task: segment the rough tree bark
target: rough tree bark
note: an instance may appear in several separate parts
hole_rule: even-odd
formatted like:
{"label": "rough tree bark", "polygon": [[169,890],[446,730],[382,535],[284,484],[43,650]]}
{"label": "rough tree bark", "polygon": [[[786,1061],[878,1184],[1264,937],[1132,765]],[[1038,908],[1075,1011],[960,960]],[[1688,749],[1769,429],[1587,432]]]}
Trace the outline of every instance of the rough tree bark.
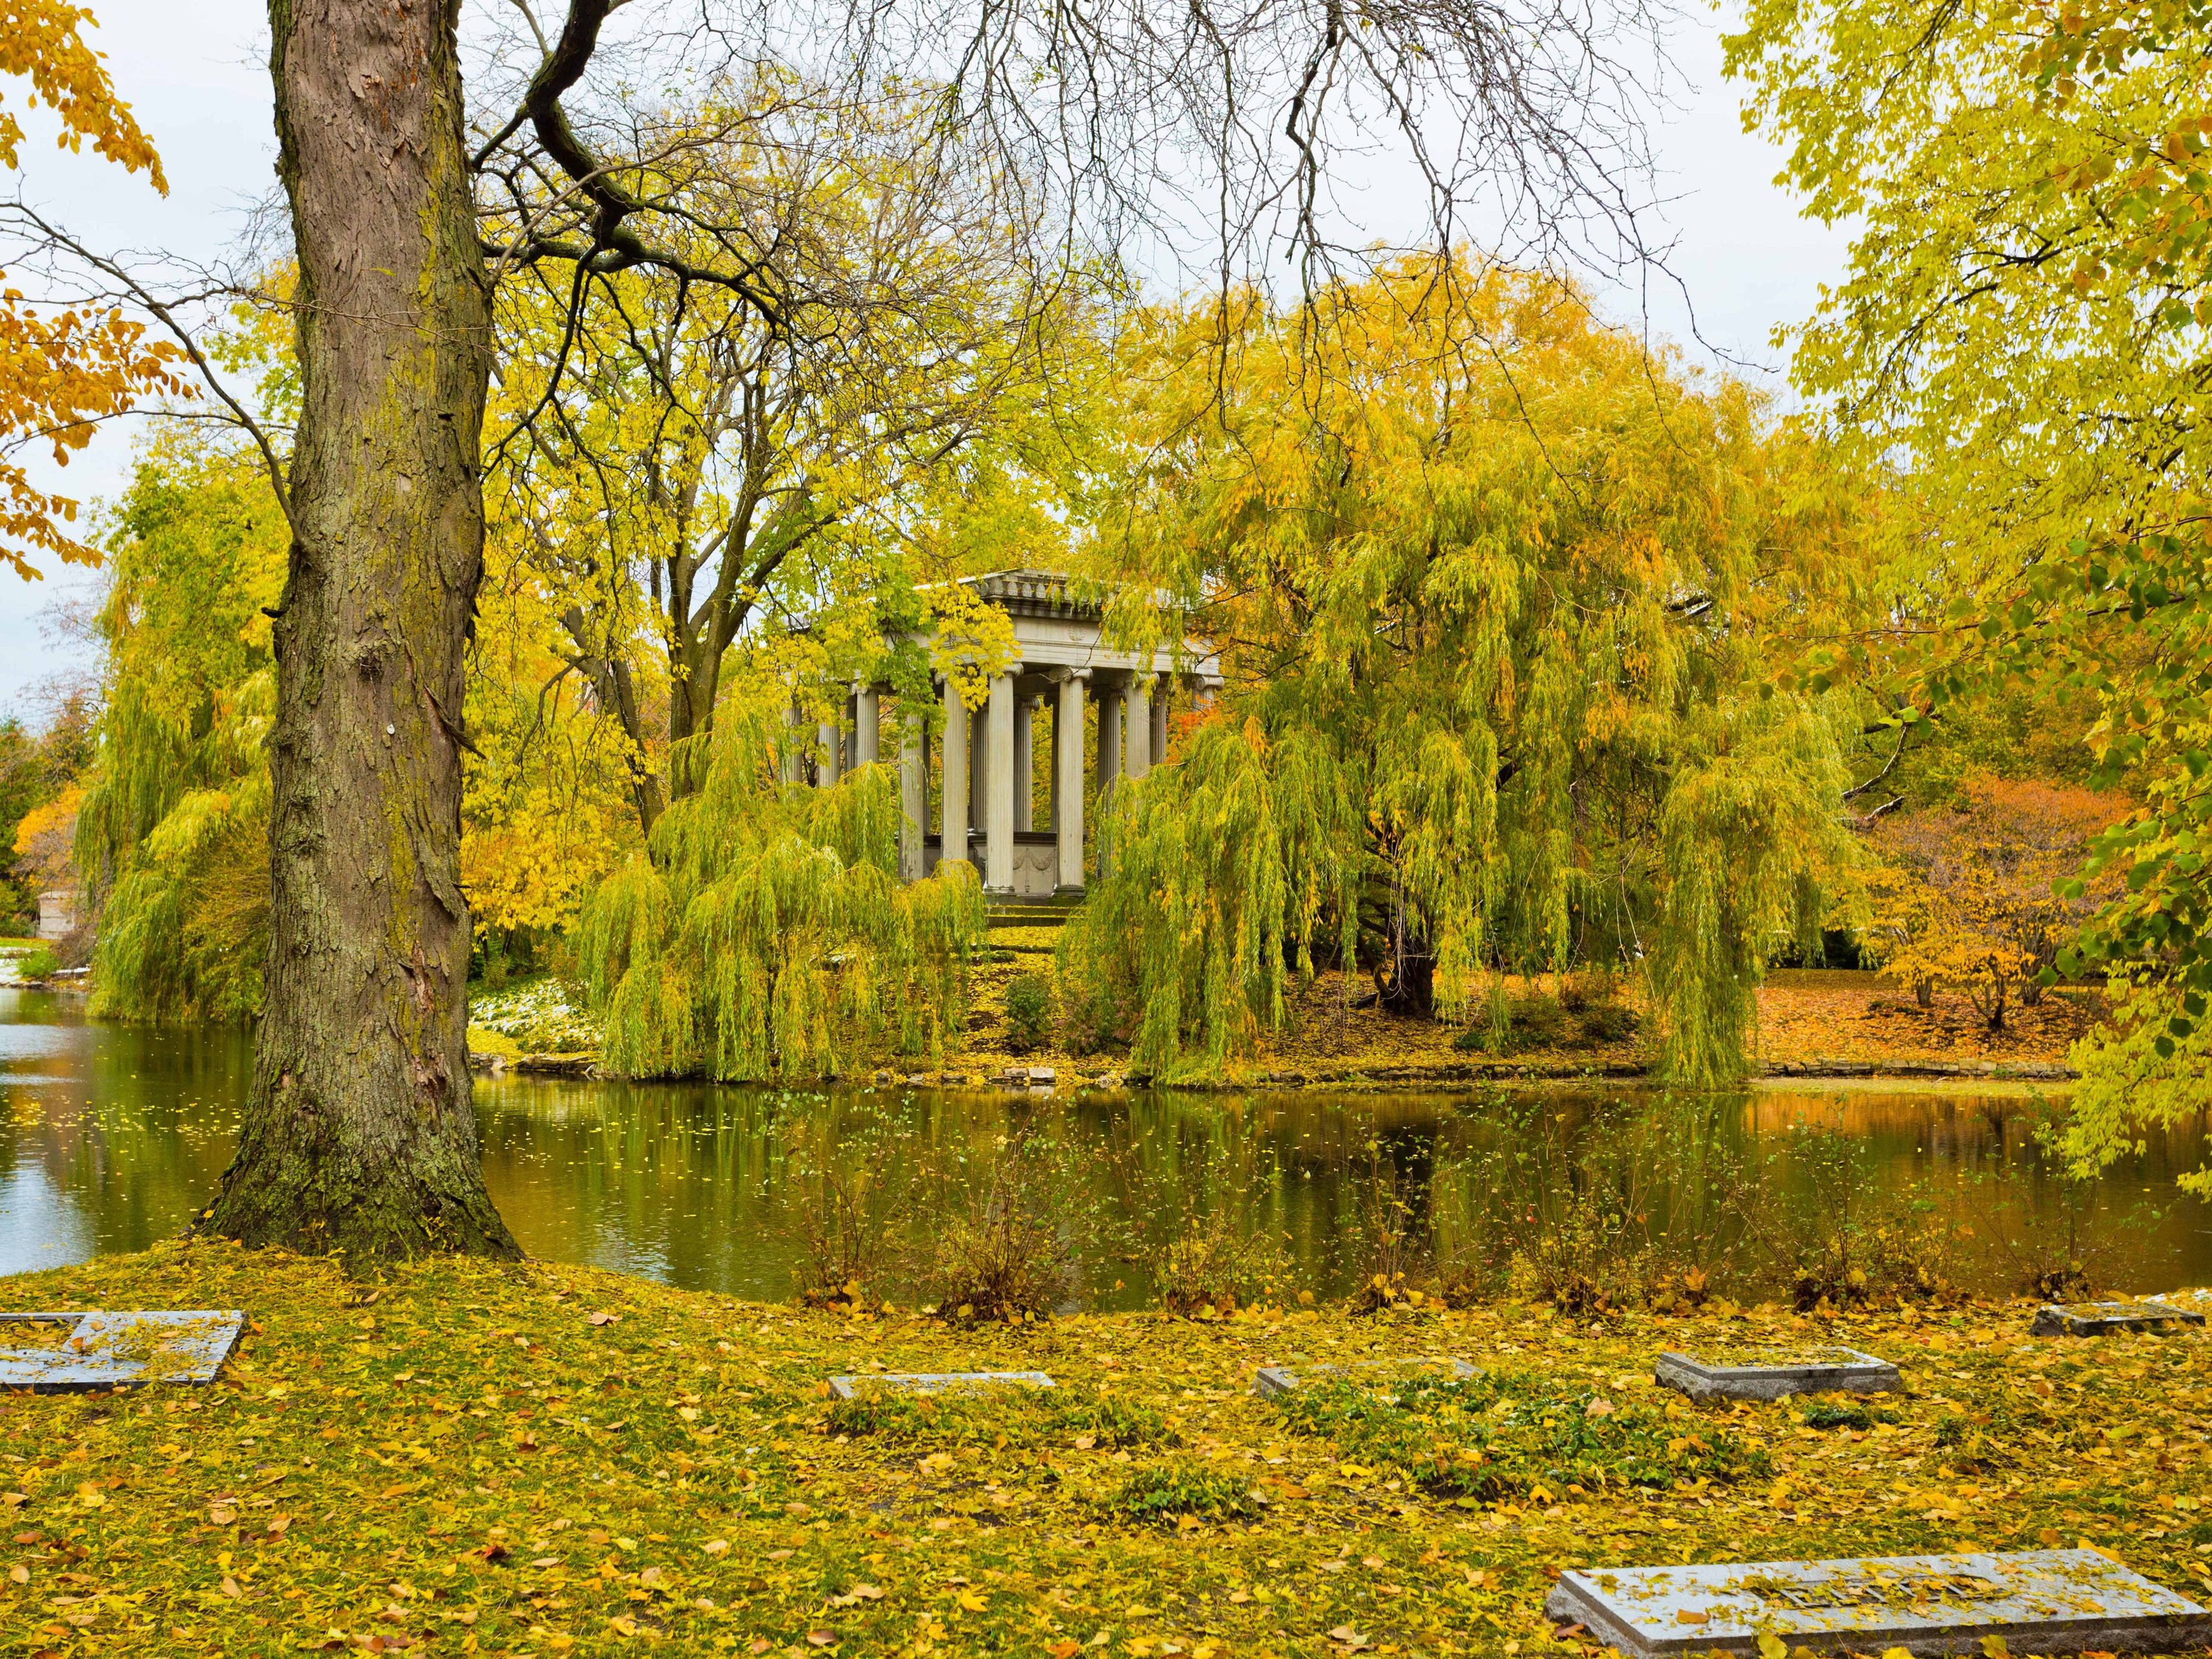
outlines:
{"label": "rough tree bark", "polygon": [[290,198],[299,265],[299,349],[305,399],[289,482],[295,538],[275,631],[278,688],[271,757],[272,924],[264,1016],[239,1148],[203,1229],[252,1243],[343,1252],[353,1265],[438,1250],[520,1254],[483,1186],[464,1038],[470,915],[458,881],[464,649],[482,569],[483,518],[477,462],[490,362],[489,309],[464,144],[456,0],[270,0],[280,173]]}

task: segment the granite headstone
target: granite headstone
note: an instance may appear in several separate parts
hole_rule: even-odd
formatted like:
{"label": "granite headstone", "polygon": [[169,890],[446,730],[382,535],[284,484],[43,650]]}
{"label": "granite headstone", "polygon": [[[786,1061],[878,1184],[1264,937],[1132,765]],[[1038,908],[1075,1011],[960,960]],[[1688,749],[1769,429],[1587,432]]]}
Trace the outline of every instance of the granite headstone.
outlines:
{"label": "granite headstone", "polygon": [[1299,1388],[1302,1380],[1366,1380],[1369,1374],[1384,1372],[1398,1376],[1426,1371],[1448,1372],[1451,1381],[1468,1381],[1482,1374],[1466,1360],[1455,1358],[1356,1362],[1351,1365],[1332,1364],[1293,1369],[1281,1366],[1263,1367],[1255,1372],[1252,1392],[1262,1399],[1273,1398]]}
{"label": "granite headstone", "polygon": [[979,1391],[1001,1386],[1056,1388],[1054,1379],[1046,1372],[1031,1370],[958,1373],[882,1373],[866,1376],[836,1376],[828,1381],[831,1394],[838,1398],[851,1399],[860,1385],[872,1384],[899,1392],[923,1394]]}
{"label": "granite headstone", "polygon": [[2212,1314],[2212,1288],[2196,1287],[2181,1289],[2154,1294],[2143,1299],[2149,1302],[2162,1304],[2200,1315]]}
{"label": "granite headstone", "polygon": [[2123,1331],[2156,1331],[2179,1325],[2203,1326],[2205,1313],[2172,1302],[2149,1300],[2044,1305],[2038,1310],[2031,1328],[2032,1335],[2098,1336]]}
{"label": "granite headstone", "polygon": [[1640,1659],[1695,1653],[1752,1654],[1762,1635],[1771,1635],[1790,1646],[1871,1654],[1900,1647],[1915,1655],[1980,1653],[1984,1636],[2002,1637],[2012,1651],[2023,1654],[2139,1651],[2179,1652],[2212,1639],[2212,1613],[2093,1550],[2051,1550],[2001,1554],[1931,1555],[1820,1561],[1572,1571],[1563,1574],[1547,1603],[1547,1614]]}
{"label": "granite headstone", "polygon": [[1755,1348],[1725,1356],[1701,1357],[1674,1352],[1663,1352],[1655,1365],[1655,1381],[1700,1401],[1715,1398],[1771,1401],[1794,1395],[1835,1392],[1870,1393],[1894,1390],[1903,1386],[1899,1371],[1892,1363],[1845,1346],[1800,1348]]}
{"label": "granite headstone", "polygon": [[235,1310],[0,1313],[0,1388],[53,1392],[135,1387],[158,1382],[210,1383],[241,1336],[246,1316]]}

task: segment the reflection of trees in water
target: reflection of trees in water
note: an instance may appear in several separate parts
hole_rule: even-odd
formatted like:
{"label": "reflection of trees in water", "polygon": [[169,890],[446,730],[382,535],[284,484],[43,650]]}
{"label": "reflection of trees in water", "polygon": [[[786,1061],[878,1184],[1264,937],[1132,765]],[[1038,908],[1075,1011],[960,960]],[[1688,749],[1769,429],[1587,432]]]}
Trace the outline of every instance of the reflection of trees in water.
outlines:
{"label": "reflection of trees in water", "polygon": [[[1125,1306],[1142,1299],[1145,1278],[1131,1259],[1188,1218],[1221,1216],[1279,1241],[1297,1285],[1341,1294],[1358,1269],[1363,1193],[1386,1175],[1435,1256],[1503,1247],[1571,1209],[1611,1206],[1649,1239],[1711,1250],[1741,1235],[1747,1193],[1800,1207],[1820,1200],[1821,1164],[1804,1152],[1816,1143],[1846,1149],[1857,1182],[1881,1194],[1911,1194],[1930,1226],[1971,1230],[1997,1273],[2004,1240],[2098,1226],[2118,1237],[2108,1279],[2132,1290],[2212,1279],[2212,1239],[2203,1206],[2174,1194],[2172,1176],[2197,1161],[2203,1127],[2151,1129],[2144,1157],[2111,1173],[2089,1197],[2051,1167],[2037,1138],[2050,1109],[2032,1097],[1807,1090],[1670,1100],[1648,1092],[1533,1090],[1470,1097],[1176,1094],[1036,1103],[1006,1096],[800,1091],[507,1078],[479,1083],[476,1095],[489,1186],[508,1222],[532,1255],[641,1271],[685,1285],[775,1300],[791,1294],[795,1249],[787,1176],[800,1140],[950,1172],[982,1169],[1015,1122],[1037,1119],[1066,1139],[1083,1170],[1091,1207],[1121,1229],[1085,1260],[1087,1286],[1097,1300]],[[139,1249],[179,1230],[226,1166],[251,1060],[246,1032],[58,1024],[19,997],[15,1013],[64,1038],[26,1046],[1,1070],[0,1176],[34,1165],[46,1178],[22,1204],[59,1204],[78,1220],[18,1214],[11,1237],[89,1237],[100,1250]],[[9,1070],[57,1080],[9,1086]],[[52,1255],[0,1268],[52,1265]]]}
{"label": "reflection of trees in water", "polygon": [[[33,1073],[42,1080],[6,1085],[7,1111],[0,1127],[0,1176],[35,1165],[45,1176],[49,1199],[70,1211],[69,1218],[25,1218],[15,1236],[33,1242],[60,1236],[83,1236],[100,1252],[137,1250],[178,1232],[226,1167],[250,1063],[246,1034],[233,1028],[196,1028],[180,1030],[122,1025],[48,1023],[70,1012],[37,1006],[60,1000],[11,994],[4,1018],[35,1018],[61,1040],[43,1042],[9,1071]],[[58,1255],[40,1255],[21,1262],[0,1263],[0,1272],[55,1265]]]}

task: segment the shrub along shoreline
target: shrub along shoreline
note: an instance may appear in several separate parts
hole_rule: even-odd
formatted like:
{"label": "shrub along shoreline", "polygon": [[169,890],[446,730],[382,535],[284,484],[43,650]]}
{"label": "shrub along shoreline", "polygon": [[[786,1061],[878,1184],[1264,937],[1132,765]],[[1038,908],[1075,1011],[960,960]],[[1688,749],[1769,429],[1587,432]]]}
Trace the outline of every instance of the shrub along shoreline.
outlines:
{"label": "shrub along shoreline", "polygon": [[[1449,1094],[1514,1081],[1653,1080],[1656,1059],[1631,990],[1620,987],[1601,1006],[1570,1008],[1540,988],[1505,1000],[1500,1026],[1458,1027],[1358,1006],[1360,984],[1330,973],[1296,992],[1296,1019],[1246,1054],[1172,1079],[1174,1087],[1205,1090],[1419,1090]],[[1880,1079],[2043,1083],[2077,1079],[2069,1051],[2101,1009],[2094,998],[2070,990],[2014,1012],[2005,1031],[1990,1032],[1964,997],[1942,994],[1924,1007],[1876,975],[1833,970],[1778,970],[1759,993],[1759,1042],[1748,1072],[1753,1080]],[[1078,1052],[1050,1000],[1044,929],[1028,929],[976,970],[972,1008],[959,1043],[933,1057],[854,1056],[840,1081],[935,1086],[988,1085],[1029,1067],[1049,1070],[1059,1090],[1140,1088],[1156,1080],[1131,1071],[1127,1051],[1109,1044]],[[472,1062],[485,1072],[591,1076],[598,1062],[596,1020],[542,981],[476,998],[470,1033]]]}
{"label": "shrub along shoreline", "polygon": [[[2212,1593],[2212,1338],[2030,1339],[2027,1303],[1899,1307],[1811,1317],[1713,1303],[1686,1315],[1576,1318],[1516,1302],[1359,1316],[1340,1309],[1261,1310],[1199,1322],[1147,1313],[980,1325],[739,1303],[584,1267],[439,1261],[350,1281],[329,1262],[194,1242],[5,1280],[7,1308],[245,1307],[254,1328],[216,1387],[0,1399],[0,1489],[9,1517],[0,1623],[26,1653],[610,1652],[648,1638],[667,1653],[1235,1655],[1589,1653],[1542,1616],[1550,1582],[1566,1567],[2090,1545],[2201,1601]],[[1658,1352],[1840,1341],[1897,1361],[1907,1390],[1874,1398],[1697,1407],[1650,1384]],[[1322,1391],[1263,1402],[1249,1388],[1255,1367],[1446,1354],[1470,1358],[1486,1376],[1466,1390]],[[957,1401],[833,1401],[832,1373],[1044,1369],[1061,1388]]]}

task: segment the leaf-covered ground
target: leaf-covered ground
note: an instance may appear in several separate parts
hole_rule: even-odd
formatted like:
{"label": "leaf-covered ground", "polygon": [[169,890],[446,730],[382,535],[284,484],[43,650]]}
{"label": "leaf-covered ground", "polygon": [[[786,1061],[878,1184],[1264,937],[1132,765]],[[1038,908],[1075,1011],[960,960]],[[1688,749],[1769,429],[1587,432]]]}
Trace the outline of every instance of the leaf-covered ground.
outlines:
{"label": "leaf-covered ground", "polygon": [[[2046,995],[2034,1008],[2008,1007],[2006,1030],[1992,1032],[1966,997],[1943,992],[1923,1011],[1910,995],[1871,972],[1776,969],[1758,992],[1759,1026],[1755,1064],[1771,1069],[1858,1067],[1909,1075],[1947,1068],[2008,1067],[2034,1076],[2065,1065],[2069,1049],[2097,1016],[2097,1000],[2071,992]],[[1352,1006],[1373,988],[1367,980],[1330,972],[1291,990],[1286,1028],[1261,1036],[1254,1054],[1233,1060],[1220,1080],[1230,1085],[1454,1082],[1480,1075],[1632,1076],[1646,1070],[1652,1057],[1641,1033],[1607,1041],[1581,1039],[1576,1019],[1564,1020],[1571,1041],[1516,1046],[1502,1057],[1457,1047],[1458,1027]],[[943,1069],[975,1079],[1021,1063],[1051,1066],[1060,1079],[1117,1075],[1127,1062],[1112,1048],[1077,1054],[1060,1048],[1017,1055],[1007,1048],[1004,1009],[1006,982],[1018,972],[1050,973],[1052,930],[1000,928],[990,938],[1004,956],[982,968],[966,1047],[945,1059]],[[1632,1012],[1642,1012],[1632,985],[1621,998]],[[1531,988],[1516,979],[1511,994],[1526,995]]]}
{"label": "leaf-covered ground", "polygon": [[[1526,1306],[1359,1318],[1324,1308],[1198,1324],[1139,1314],[961,1332],[905,1316],[862,1320],[730,1301],[587,1269],[435,1263],[363,1286],[321,1262],[194,1243],[4,1280],[7,1308],[243,1306],[255,1328],[218,1385],[120,1395],[0,1397],[6,1576],[0,1583],[0,1654],[264,1654],[318,1650],[539,1655],[611,1652],[1100,1656],[1566,1653],[1540,1611],[1552,1577],[1573,1565],[1719,1561],[2091,1543],[2174,1589],[2212,1587],[2212,1352],[2204,1335],[2032,1340],[2022,1304],[1805,1320],[1728,1310],[1583,1328]],[[1696,1407],[1650,1385],[1651,1359],[1665,1347],[1842,1340],[1899,1362],[1910,1391],[1870,1401]],[[1047,1369],[1062,1389],[925,1407],[894,1398],[833,1403],[823,1379],[876,1370]],[[1262,1402],[1248,1388],[1255,1365],[1459,1354],[1487,1374],[1458,1388],[1414,1379]]]}

